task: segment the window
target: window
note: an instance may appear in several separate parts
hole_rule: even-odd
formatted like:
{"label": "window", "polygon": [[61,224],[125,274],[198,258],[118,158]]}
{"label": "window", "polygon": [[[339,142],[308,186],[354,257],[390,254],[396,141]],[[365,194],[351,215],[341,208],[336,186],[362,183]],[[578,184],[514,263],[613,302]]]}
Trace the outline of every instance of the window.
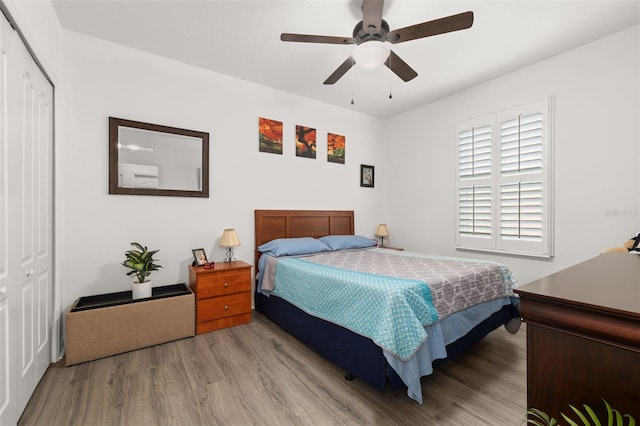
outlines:
{"label": "window", "polygon": [[552,256],[551,190],[551,162],[550,101],[549,98],[463,122],[457,125],[458,150],[457,215],[456,248],[473,249],[539,256]]}

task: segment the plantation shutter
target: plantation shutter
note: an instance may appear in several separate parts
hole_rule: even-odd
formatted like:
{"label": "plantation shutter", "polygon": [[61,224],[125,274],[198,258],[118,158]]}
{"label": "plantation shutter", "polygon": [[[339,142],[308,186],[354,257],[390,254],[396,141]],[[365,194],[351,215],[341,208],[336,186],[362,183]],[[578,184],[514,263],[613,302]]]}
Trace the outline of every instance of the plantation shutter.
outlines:
{"label": "plantation shutter", "polygon": [[462,131],[459,135],[459,171],[461,178],[480,177],[487,177],[491,175],[491,147],[492,143],[491,136],[491,126],[487,125],[476,128],[475,127]]}
{"label": "plantation shutter", "polygon": [[461,246],[468,246],[478,248],[492,248],[494,239],[493,224],[493,171],[492,147],[493,141],[492,124],[489,116],[458,124],[458,150],[457,231],[456,245]]}
{"label": "plantation shutter", "polygon": [[457,124],[458,148],[458,165],[456,211],[457,217],[456,246],[461,248],[477,249],[547,257],[552,255],[551,236],[551,184],[549,98]]}
{"label": "plantation shutter", "polygon": [[459,211],[459,221],[460,233],[466,235],[476,235],[491,236],[492,222],[492,196],[491,186],[485,185],[473,185],[475,186],[463,187],[460,188]]}
{"label": "plantation shutter", "polygon": [[507,184],[501,185],[501,200],[500,233],[501,237],[510,238],[526,238],[539,241],[543,236],[543,227],[542,182],[519,182],[515,184]]}
{"label": "plantation shutter", "polygon": [[502,174],[525,172],[529,171],[534,172],[542,172],[542,138],[543,126],[541,113],[535,113],[533,114],[524,116],[520,115],[517,117],[501,123],[501,170]]}
{"label": "plantation shutter", "polygon": [[499,236],[497,240],[497,249],[526,254],[543,255],[551,255],[548,235],[550,203],[548,137],[548,100],[543,100],[497,113],[499,133],[500,167],[498,180],[499,184],[499,203],[497,207],[499,226]]}

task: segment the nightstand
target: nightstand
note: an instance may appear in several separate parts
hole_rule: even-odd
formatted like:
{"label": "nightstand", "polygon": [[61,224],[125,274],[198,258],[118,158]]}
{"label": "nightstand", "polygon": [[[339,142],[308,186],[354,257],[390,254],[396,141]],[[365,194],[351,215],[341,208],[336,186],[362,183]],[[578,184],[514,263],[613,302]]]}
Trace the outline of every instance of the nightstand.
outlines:
{"label": "nightstand", "polygon": [[189,284],[195,295],[196,335],[211,331],[251,322],[251,265],[241,261],[229,263],[216,262],[213,268],[209,269],[202,267],[189,266]]}

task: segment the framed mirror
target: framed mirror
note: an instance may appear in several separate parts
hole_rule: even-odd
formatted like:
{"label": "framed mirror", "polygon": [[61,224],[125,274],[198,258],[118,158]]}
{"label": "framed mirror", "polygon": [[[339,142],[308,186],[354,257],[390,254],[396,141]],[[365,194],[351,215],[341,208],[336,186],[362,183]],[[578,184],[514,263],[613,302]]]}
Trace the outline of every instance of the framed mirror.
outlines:
{"label": "framed mirror", "polygon": [[209,137],[208,133],[109,117],[109,194],[209,197]]}

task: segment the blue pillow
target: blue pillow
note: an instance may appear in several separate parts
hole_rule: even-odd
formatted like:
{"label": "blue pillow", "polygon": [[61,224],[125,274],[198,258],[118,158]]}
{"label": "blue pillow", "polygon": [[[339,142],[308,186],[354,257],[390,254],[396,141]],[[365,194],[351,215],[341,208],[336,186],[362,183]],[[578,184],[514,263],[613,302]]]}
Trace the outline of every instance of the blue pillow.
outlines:
{"label": "blue pillow", "polygon": [[377,245],[377,241],[373,239],[357,235],[330,235],[319,238],[319,240],[326,244],[331,250],[353,249],[371,247]]}
{"label": "blue pillow", "polygon": [[322,242],[317,239],[310,237],[302,237],[300,238],[283,238],[270,241],[258,247],[258,251],[268,254],[275,257],[308,254],[330,251],[331,249]]}

